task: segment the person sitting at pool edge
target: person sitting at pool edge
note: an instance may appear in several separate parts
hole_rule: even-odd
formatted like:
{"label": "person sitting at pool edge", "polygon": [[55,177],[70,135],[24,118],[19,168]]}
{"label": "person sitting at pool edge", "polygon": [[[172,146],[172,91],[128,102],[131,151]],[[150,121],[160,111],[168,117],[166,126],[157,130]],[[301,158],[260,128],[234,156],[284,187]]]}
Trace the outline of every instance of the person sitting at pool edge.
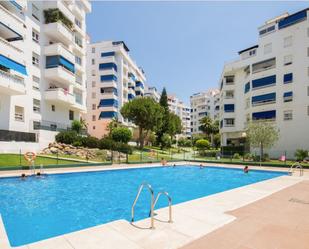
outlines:
{"label": "person sitting at pool edge", "polygon": [[161,158],[161,163],[163,166],[167,165],[167,161],[163,158]]}
{"label": "person sitting at pool edge", "polygon": [[249,171],[249,169],[247,165],[246,165],[243,170],[245,172],[243,173],[248,173]]}

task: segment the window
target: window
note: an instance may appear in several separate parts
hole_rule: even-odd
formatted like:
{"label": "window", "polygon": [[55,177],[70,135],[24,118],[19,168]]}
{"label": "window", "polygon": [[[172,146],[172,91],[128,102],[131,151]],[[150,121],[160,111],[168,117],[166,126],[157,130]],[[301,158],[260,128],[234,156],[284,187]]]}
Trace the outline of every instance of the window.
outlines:
{"label": "window", "polygon": [[285,121],[294,119],[293,118],[293,114],[292,110],[287,110],[289,111],[284,111],[283,116],[283,120]]}
{"label": "window", "polygon": [[40,17],[39,13],[40,15],[39,10],[39,8],[35,5],[32,3],[32,15],[35,19],[39,20],[39,15]]}
{"label": "window", "polygon": [[92,121],[96,121],[96,116],[94,115],[92,115]]}
{"label": "window", "polygon": [[252,73],[256,73],[271,69],[276,67],[276,58],[273,58],[266,60],[256,63],[255,62],[252,66]]}
{"label": "window", "polygon": [[232,90],[227,91],[225,93],[225,97],[226,99],[230,99],[234,98],[234,91]]}
{"label": "window", "polygon": [[15,121],[25,122],[24,121],[24,107],[19,106],[15,106]]}
{"label": "window", "polygon": [[264,54],[268,54],[272,52],[272,44],[270,43],[266,44],[264,46]]}
{"label": "window", "polygon": [[292,36],[287,36],[289,37],[285,37],[284,40],[284,46],[283,44],[284,48],[291,47],[293,42],[293,40]]}
{"label": "window", "polygon": [[293,81],[293,73],[287,73],[289,74],[284,74],[283,81],[284,84],[292,83]]}
{"label": "window", "polygon": [[32,78],[32,82],[33,80],[32,86],[33,90],[39,91],[40,89],[40,78],[33,75]]}
{"label": "window", "polygon": [[95,60],[93,59],[91,59],[91,64],[94,65],[95,64]]}
{"label": "window", "polygon": [[92,76],[95,76],[96,74],[95,70],[92,70]]}
{"label": "window", "polygon": [[82,48],[83,48],[82,41],[82,39],[76,35],[75,36],[75,44]]}
{"label": "window", "polygon": [[227,127],[233,127],[234,125],[234,118],[226,118],[228,119],[224,119],[224,126]]}
{"label": "window", "polygon": [[39,66],[39,55],[33,52],[32,55],[32,64],[36,66]]}
{"label": "window", "polygon": [[284,102],[289,102],[293,101],[293,93],[291,90],[290,92],[286,92],[283,94],[283,98]]}
{"label": "window", "polygon": [[259,31],[259,35],[261,36],[266,34],[275,30],[275,25],[268,27]]}
{"label": "window", "polygon": [[92,81],[92,87],[96,87],[96,82],[94,81]]}
{"label": "window", "polygon": [[95,53],[95,47],[92,47],[92,53]]}
{"label": "window", "polygon": [[225,104],[224,107],[224,111],[227,112],[234,112],[235,108],[234,104]]}
{"label": "window", "polygon": [[52,112],[55,112],[55,105],[51,105],[51,108]]}
{"label": "window", "polygon": [[224,79],[225,77],[225,81],[226,85],[233,84],[234,84],[234,76],[225,76]]}
{"label": "window", "polygon": [[75,24],[80,28],[82,28],[82,24],[81,21],[76,18],[75,19]]}
{"label": "window", "polygon": [[101,52],[101,57],[108,57],[116,55],[115,54],[115,52],[103,52],[102,54]]}
{"label": "window", "polygon": [[33,29],[32,30],[32,39],[34,42],[39,43],[39,32]]}
{"label": "window", "polygon": [[247,82],[245,85],[244,93],[246,93],[250,91],[250,82]]}
{"label": "window", "polygon": [[78,63],[76,64],[81,65],[82,63],[82,59],[80,57],[76,56],[75,57],[75,63]]}
{"label": "window", "polygon": [[39,84],[40,84],[40,78],[36,76],[33,75],[32,78],[33,82],[35,82]]}
{"label": "window", "polygon": [[96,110],[96,104],[92,104],[92,110]]}
{"label": "window", "polygon": [[268,111],[265,111],[252,113],[252,119],[255,120],[275,120],[276,118],[276,110],[272,110]]}
{"label": "window", "polygon": [[74,111],[70,110],[69,111],[69,120],[74,120]]}
{"label": "window", "polygon": [[96,126],[93,126],[93,130],[95,130]]}
{"label": "window", "polygon": [[309,46],[307,49],[307,57],[309,57]]}
{"label": "window", "polygon": [[92,97],[93,99],[96,98],[96,93],[94,92],[92,92]]}
{"label": "window", "polygon": [[38,113],[40,113],[40,100],[36,99],[33,99],[33,112]]}
{"label": "window", "polygon": [[[285,56],[284,57],[284,66],[291,65],[292,64],[293,56],[291,55],[287,55]],[[308,57],[309,55],[309,49],[308,51]]]}

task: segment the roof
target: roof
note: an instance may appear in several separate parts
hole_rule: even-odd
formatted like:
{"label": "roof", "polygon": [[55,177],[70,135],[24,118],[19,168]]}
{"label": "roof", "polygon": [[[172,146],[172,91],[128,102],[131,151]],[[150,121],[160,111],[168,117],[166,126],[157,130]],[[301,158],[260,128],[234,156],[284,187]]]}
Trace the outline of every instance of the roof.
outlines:
{"label": "roof", "polygon": [[254,46],[247,48],[238,52],[238,54],[240,54],[244,52],[248,51],[252,49],[257,48],[260,46],[258,45],[254,45]]}

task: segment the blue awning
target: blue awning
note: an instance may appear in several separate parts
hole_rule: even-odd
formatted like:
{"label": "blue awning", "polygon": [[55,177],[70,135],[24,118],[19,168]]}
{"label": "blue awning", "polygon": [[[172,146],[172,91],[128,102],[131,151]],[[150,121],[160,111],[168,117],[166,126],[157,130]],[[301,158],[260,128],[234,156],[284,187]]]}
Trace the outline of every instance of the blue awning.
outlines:
{"label": "blue awning", "polygon": [[234,104],[225,104],[224,107],[224,111],[227,112],[234,112]]}
{"label": "blue awning", "polygon": [[272,102],[276,100],[276,93],[274,92],[275,93],[271,93],[255,96],[252,97],[252,104],[262,103],[267,102]]}
{"label": "blue awning", "polygon": [[0,54],[0,65],[1,65],[6,68],[11,69],[22,74],[27,75],[26,67],[23,65]]}
{"label": "blue awning", "polygon": [[73,73],[75,73],[75,67],[73,63],[72,63],[63,57],[61,55],[59,59],[59,64],[60,64]]}
{"label": "blue awning", "polygon": [[117,112],[108,111],[106,112],[101,112],[99,118],[99,119],[110,118],[116,118],[117,120],[118,114]]}
{"label": "blue awning", "polygon": [[117,73],[117,66],[116,64],[111,62],[112,63],[101,63],[99,64],[99,68],[100,70],[109,69],[114,69]]}
{"label": "blue awning", "polygon": [[101,99],[99,105],[99,107],[112,107],[110,106],[118,107],[118,101],[114,99]]}
{"label": "blue awning", "polygon": [[291,91],[289,92],[285,92],[283,96],[284,97],[292,97],[293,96],[293,92]]}
{"label": "blue awning", "polygon": [[115,52],[103,52],[102,54],[101,52],[101,57],[105,57],[114,56],[115,54]]}
{"label": "blue awning", "polygon": [[278,25],[279,29],[280,29],[293,25],[306,19],[307,17],[307,9],[306,9],[291,15],[290,15],[281,20],[280,20]]}
{"label": "blue awning", "polygon": [[252,119],[255,120],[275,119],[276,117],[276,110],[270,110],[272,111],[268,111],[258,112],[252,113]]}
{"label": "blue awning", "polygon": [[253,90],[255,88],[265,87],[271,85],[276,84],[276,75],[273,75],[269,76],[262,78],[257,79],[252,81],[252,86]]}

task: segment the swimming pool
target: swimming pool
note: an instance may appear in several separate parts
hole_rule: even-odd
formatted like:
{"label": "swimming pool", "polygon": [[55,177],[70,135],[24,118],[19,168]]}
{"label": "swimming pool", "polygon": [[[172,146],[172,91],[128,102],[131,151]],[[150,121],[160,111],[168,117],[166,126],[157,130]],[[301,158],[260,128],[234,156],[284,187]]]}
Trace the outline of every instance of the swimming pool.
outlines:
{"label": "swimming pool", "polygon": [[[0,211],[11,246],[18,246],[97,225],[120,219],[131,220],[131,207],[140,184],[145,181],[151,184],[156,193],[163,190],[169,192],[174,204],[202,197],[227,190],[284,175],[284,172],[259,171],[251,170],[248,175],[237,169],[214,167],[208,167],[201,169],[197,166],[155,167],[77,173],[59,174],[49,175],[42,178],[30,177],[24,181],[19,178],[6,178],[0,179]],[[149,211],[149,193],[145,190],[141,195],[135,210],[136,220],[148,217]],[[162,197],[162,202],[158,203],[157,208],[168,205]]]}

